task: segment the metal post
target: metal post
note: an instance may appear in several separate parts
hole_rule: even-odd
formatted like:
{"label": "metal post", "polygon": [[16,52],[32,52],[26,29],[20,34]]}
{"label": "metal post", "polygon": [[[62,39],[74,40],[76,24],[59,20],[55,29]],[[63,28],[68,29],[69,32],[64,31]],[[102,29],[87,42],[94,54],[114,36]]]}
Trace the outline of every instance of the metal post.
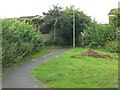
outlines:
{"label": "metal post", "polygon": [[[73,8],[73,48],[75,48],[75,13]],[[74,8],[74,7],[73,7]]]}

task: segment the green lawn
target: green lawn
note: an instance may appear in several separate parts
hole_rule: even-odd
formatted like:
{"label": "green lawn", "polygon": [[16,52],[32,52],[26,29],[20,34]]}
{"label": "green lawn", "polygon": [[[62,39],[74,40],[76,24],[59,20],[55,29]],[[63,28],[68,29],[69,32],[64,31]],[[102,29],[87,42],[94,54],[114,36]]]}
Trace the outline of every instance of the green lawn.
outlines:
{"label": "green lawn", "polygon": [[[118,86],[118,61],[116,60],[112,60],[112,61],[107,59],[95,58],[84,56],[79,56],[80,53],[85,51],[87,49],[80,48],[76,48],[68,51],[59,56],[52,59],[44,63],[33,68],[32,72],[33,76],[40,80],[44,83],[49,87],[56,88],[117,88]],[[99,52],[106,53],[114,57],[117,57],[117,54],[115,53],[104,52],[99,50],[95,50]]]}

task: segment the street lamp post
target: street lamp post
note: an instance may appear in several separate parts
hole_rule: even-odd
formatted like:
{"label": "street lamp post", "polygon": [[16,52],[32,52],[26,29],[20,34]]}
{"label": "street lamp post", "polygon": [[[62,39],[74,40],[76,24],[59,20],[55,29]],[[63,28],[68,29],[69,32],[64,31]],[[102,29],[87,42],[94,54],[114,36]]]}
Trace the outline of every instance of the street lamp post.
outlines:
{"label": "street lamp post", "polygon": [[[73,48],[75,48],[75,13],[73,8]],[[73,7],[74,8],[74,7]]]}

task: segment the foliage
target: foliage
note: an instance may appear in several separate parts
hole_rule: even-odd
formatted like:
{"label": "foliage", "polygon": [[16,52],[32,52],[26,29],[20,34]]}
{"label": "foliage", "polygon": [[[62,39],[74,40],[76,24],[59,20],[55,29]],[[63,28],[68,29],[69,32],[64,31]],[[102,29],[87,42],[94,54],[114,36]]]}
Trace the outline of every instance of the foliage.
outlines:
{"label": "foliage", "polygon": [[43,46],[43,41],[41,39],[41,34],[39,32],[35,31],[35,30],[32,25],[28,25],[30,24],[23,22],[25,21],[21,21],[14,19],[3,19],[2,22],[2,36],[3,34],[2,39],[3,39],[2,41],[3,57],[2,61],[4,69],[6,67],[12,66],[10,65],[14,64],[18,62],[22,62],[20,60],[25,57],[25,56],[37,51]]}
{"label": "foliage", "polygon": [[0,18],[0,72],[2,72],[2,20]]}
{"label": "foliage", "polygon": [[116,39],[117,39],[117,30],[115,30],[114,26],[107,24],[98,24],[94,22],[95,23],[91,23],[91,24],[84,32],[85,36],[84,34],[84,43],[90,44],[88,45],[93,48],[100,47],[104,47],[107,40],[108,41],[112,41]]}
{"label": "foliage", "polygon": [[81,31],[82,32],[87,27],[90,21],[90,17],[89,17],[81,11],[77,10],[79,9],[74,9],[74,7],[70,7],[70,8],[68,7],[63,10],[62,8],[57,6],[53,6],[53,9],[50,9],[47,13],[43,13],[44,15],[44,19],[43,17],[44,22],[41,25],[41,29],[42,29],[48,32],[48,33],[52,32],[53,36],[52,41],[53,44],[60,45],[72,45],[72,36],[73,30],[72,32],[73,28],[72,30],[73,25],[72,27],[73,23],[73,10],[75,13],[76,29],[76,41],[78,41],[78,37]]}
{"label": "foliage", "polygon": [[64,11],[65,17],[67,17],[67,18],[70,23],[69,30],[67,33],[68,34],[68,32],[71,32],[69,35],[69,36],[66,40],[69,38],[69,42],[71,46],[72,42],[71,44],[72,40],[73,35],[72,37],[73,33],[73,28],[72,30],[73,26],[73,11],[75,15],[75,32],[76,36],[75,34],[76,40],[76,44],[77,46],[79,42],[78,38],[79,40],[79,37],[80,33],[84,31],[89,25],[91,21],[90,17],[88,16],[78,9],[76,9],[73,7],[68,8],[68,6]]}
{"label": "foliage", "polygon": [[[106,59],[96,58],[81,56],[80,57],[80,53],[84,52],[87,49],[79,48],[75,48],[77,49],[73,49],[66,52],[61,55],[46,62],[33,68],[32,72],[33,76],[34,76],[39,80],[40,80],[46,84],[50,88],[117,88],[118,86],[118,61],[111,61]],[[115,57],[117,57],[118,54],[116,53],[102,52],[104,51],[94,50],[100,52],[104,54],[105,53],[108,55]]]}
{"label": "foliage", "polygon": [[113,53],[118,52],[119,51],[118,46],[118,40],[113,40],[115,41],[107,41],[105,45],[105,50],[107,50]]}
{"label": "foliage", "polygon": [[[52,36],[50,40],[47,42],[51,41],[51,43],[56,44],[64,44],[65,41],[63,39],[64,30],[63,30],[66,25],[67,26],[68,25],[69,23],[66,18],[63,14],[62,8],[57,6],[53,6],[53,9],[51,9],[47,12],[49,13],[44,13],[44,21],[41,26],[41,30],[42,29],[46,30],[44,31],[49,30],[48,32],[52,34],[51,36]],[[66,27],[66,31],[67,29],[67,27]]]}
{"label": "foliage", "polygon": [[117,9],[113,9],[112,14],[114,16],[110,16],[111,20],[111,22],[115,27],[119,27],[120,25],[120,9],[119,8]]}

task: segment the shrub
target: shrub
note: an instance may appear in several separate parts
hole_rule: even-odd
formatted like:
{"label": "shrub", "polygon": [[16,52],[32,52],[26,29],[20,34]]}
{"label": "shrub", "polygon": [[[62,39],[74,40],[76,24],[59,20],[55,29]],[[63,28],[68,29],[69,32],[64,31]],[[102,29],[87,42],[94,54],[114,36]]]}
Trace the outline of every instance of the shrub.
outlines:
{"label": "shrub", "polygon": [[[84,36],[85,39],[84,42],[87,43],[88,43],[89,47],[94,48],[100,47],[104,47],[107,40],[108,41],[112,41],[116,39],[117,37],[117,32],[113,26],[108,24],[100,24],[92,23],[91,26],[88,27],[84,32],[85,35]],[[89,41],[87,42],[85,42],[85,41]]]}
{"label": "shrub", "polygon": [[3,19],[2,22],[2,44],[3,56],[2,60],[3,68],[9,67],[10,66],[14,64],[14,63],[21,62],[20,60],[27,56],[27,55],[31,55],[30,54],[39,50],[40,50],[41,47],[42,49],[43,43],[43,42],[41,38],[41,34],[35,30],[33,25],[29,25],[29,24],[23,21],[21,21],[14,19]]}
{"label": "shrub", "polygon": [[116,40],[114,41],[107,41],[105,45],[105,49],[111,52],[111,53],[115,53],[118,52],[118,41]]}

